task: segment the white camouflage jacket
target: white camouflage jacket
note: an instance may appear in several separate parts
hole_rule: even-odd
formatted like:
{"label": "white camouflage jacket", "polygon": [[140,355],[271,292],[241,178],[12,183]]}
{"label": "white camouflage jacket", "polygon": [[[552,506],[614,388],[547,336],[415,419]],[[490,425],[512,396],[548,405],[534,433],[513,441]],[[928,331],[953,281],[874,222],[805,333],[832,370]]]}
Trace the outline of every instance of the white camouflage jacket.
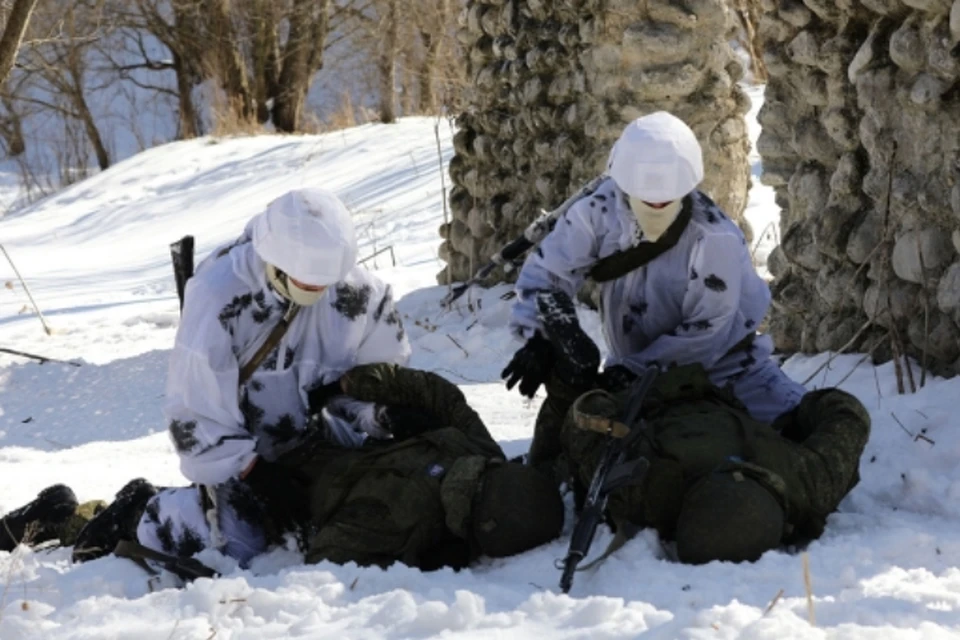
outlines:
{"label": "white camouflage jacket", "polygon": [[[768,340],[745,352],[727,353],[749,334],[753,334],[768,308],[771,298],[768,286],[755,271],[743,233],[708,197],[694,190],[691,219],[676,245],[643,267],[601,285],[601,310],[603,333],[610,351],[605,365],[625,364],[635,371],[652,364],[662,366],[700,362],[708,369],[715,384],[720,384],[741,374],[773,349]],[[512,309],[511,326],[518,335],[529,338],[539,326],[534,293],[540,290],[560,289],[573,297],[593,264],[602,258],[645,241],[625,196],[609,178],[591,195],[576,202],[557,223],[555,228],[527,258],[517,280],[518,297]]]}
{"label": "white camouflage jacket", "polygon": [[318,303],[301,309],[277,347],[266,358],[243,387],[237,387],[240,367],[247,362],[286,311],[288,303],[267,284],[264,264],[249,242],[242,242],[221,258],[205,260],[187,284],[183,312],[169,366],[164,411],[184,475],[192,482],[215,485],[237,476],[258,454],[270,461],[296,444],[307,424],[307,392],[317,385],[331,382],[355,365],[376,362],[406,363],[411,351],[389,286],[363,268],[355,267],[344,280],[330,287]]}

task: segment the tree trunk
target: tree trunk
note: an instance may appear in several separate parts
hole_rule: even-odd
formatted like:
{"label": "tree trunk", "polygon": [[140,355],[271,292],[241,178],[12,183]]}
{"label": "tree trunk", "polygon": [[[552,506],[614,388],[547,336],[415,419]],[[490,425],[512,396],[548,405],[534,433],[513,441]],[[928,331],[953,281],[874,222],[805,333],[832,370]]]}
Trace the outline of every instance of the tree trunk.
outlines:
{"label": "tree trunk", "polygon": [[25,32],[32,12],[38,0],[15,0],[9,14],[3,33],[0,37],[0,85],[4,82],[14,64],[19,47]]}
{"label": "tree trunk", "polygon": [[384,14],[381,18],[380,25],[383,39],[378,64],[380,83],[380,102],[379,115],[381,123],[393,123],[396,119],[395,105],[396,101],[396,61],[399,43],[398,0],[386,0]]}
{"label": "tree trunk", "polygon": [[257,109],[257,118],[260,123],[266,123],[270,118],[269,99],[277,95],[279,91],[280,59],[279,43],[277,33],[279,17],[274,0],[254,0],[248,20],[251,22],[252,42],[250,53],[253,72],[252,81],[252,90]]}
{"label": "tree trunk", "polygon": [[288,39],[284,50],[277,92],[274,99],[273,122],[278,131],[293,132],[299,130],[303,107],[313,74],[322,64],[322,52],[328,29],[328,0],[296,0],[291,13]]}
{"label": "tree trunk", "polygon": [[216,73],[227,96],[230,107],[237,110],[238,115],[244,119],[248,119],[254,116],[256,111],[237,35],[234,29],[227,0],[206,0],[206,12],[209,22],[209,28],[212,45],[216,47],[213,59]]}
{"label": "tree trunk", "polygon": [[14,104],[7,95],[0,97],[9,116],[0,122],[0,134],[2,134],[6,143],[8,157],[16,157],[22,154],[26,151],[26,147],[22,129],[22,120],[19,113],[15,111]]}
{"label": "tree trunk", "polygon": [[77,110],[89,141],[93,147],[97,158],[98,164],[101,170],[106,170],[111,164],[110,158],[91,112],[83,94],[79,92],[75,95],[71,96],[71,101]]}
{"label": "tree trunk", "polygon": [[173,65],[176,77],[179,109],[180,139],[191,139],[200,135],[199,126],[199,119],[192,100],[192,91],[194,84],[191,74],[180,55],[173,51]]}
{"label": "tree trunk", "polygon": [[[443,42],[442,31],[433,32],[427,29],[421,29],[420,34],[425,53],[419,72],[419,112],[432,114],[437,112],[436,95],[434,85],[434,81]],[[450,7],[450,0],[437,0],[437,24],[441,25],[441,29],[446,25],[449,19]]]}

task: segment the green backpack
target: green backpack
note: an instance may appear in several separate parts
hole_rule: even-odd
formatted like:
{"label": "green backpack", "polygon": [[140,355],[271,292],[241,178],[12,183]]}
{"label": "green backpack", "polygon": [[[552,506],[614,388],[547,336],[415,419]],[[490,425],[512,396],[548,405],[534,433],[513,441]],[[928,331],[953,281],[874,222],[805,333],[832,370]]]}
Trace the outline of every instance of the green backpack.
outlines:
{"label": "green backpack", "polygon": [[467,542],[466,525],[474,495],[488,461],[459,429],[447,427],[396,444],[379,443],[352,450],[330,447],[325,451],[314,451],[298,468],[299,475],[310,485],[312,530],[308,541],[307,560],[386,566],[396,561],[424,569],[432,569],[437,548],[451,546],[454,557],[445,559],[444,564],[464,566],[477,555]]}

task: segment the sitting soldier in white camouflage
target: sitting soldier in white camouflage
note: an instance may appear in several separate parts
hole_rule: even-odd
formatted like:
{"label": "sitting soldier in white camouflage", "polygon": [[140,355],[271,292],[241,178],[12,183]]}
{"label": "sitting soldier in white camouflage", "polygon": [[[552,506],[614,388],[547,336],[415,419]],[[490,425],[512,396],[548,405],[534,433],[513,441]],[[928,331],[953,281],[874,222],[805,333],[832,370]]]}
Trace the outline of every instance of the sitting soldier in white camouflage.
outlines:
{"label": "sitting soldier in white camouflage", "polygon": [[[294,448],[310,435],[309,415],[318,413],[332,396],[340,394],[339,377],[357,364],[380,362],[405,364],[411,351],[388,285],[356,264],[357,246],[349,210],[331,193],[317,188],[287,192],[250,221],[241,239],[202,262],[186,287],[182,316],[169,366],[164,411],[184,476],[199,486],[162,490],[147,504],[137,532],[141,545],[185,557],[211,545],[243,563],[264,550],[280,531],[265,532],[261,522],[268,520],[291,532],[306,510],[307,500],[285,470],[272,462]],[[275,327],[296,308],[287,330],[245,381],[240,372]]]}
{"label": "sitting soldier in white camouflage", "polygon": [[[756,273],[743,232],[697,187],[703,178],[702,152],[694,133],[683,121],[663,111],[639,118],[627,126],[611,151],[606,180],[591,194],[576,202],[557,222],[556,227],[526,259],[515,286],[519,296],[512,309],[511,328],[527,341],[504,371],[510,389],[519,381],[522,394],[532,397],[541,383],[547,383],[547,397],[539,414],[529,457],[532,463],[549,462],[559,453],[559,430],[570,403],[588,386],[558,380],[552,364],[556,348],[566,352],[564,358],[577,358],[575,344],[549,343],[542,326],[545,311],[559,325],[578,326],[572,300],[588,275],[599,282],[603,333],[609,352],[601,378],[605,387],[622,387],[625,379],[649,366],[702,363],[715,386],[729,385],[754,418],[768,423],[797,405],[806,390],[783,373],[772,359],[773,341],[756,330],[768,309],[771,297],[767,283]],[[656,248],[655,257],[605,279],[596,277],[598,261]]]}

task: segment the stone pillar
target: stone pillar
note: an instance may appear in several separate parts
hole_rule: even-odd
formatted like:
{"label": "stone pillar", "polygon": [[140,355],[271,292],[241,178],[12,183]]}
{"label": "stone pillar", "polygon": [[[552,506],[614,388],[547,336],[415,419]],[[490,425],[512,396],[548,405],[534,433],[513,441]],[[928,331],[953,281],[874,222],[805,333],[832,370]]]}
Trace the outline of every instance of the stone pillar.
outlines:
{"label": "stone pillar", "polygon": [[960,0],[765,0],[760,32],[765,41],[765,59],[770,76],[759,118],[763,131],[757,145],[764,164],[763,182],[774,187],[781,207],[781,244],[769,258],[774,304],[769,326],[781,350],[810,352],[841,349],[876,349],[880,359],[890,356],[890,347],[900,347],[942,374],[958,371],[960,304],[958,248],[960,220]]}
{"label": "stone pillar", "polygon": [[692,126],[704,149],[706,178],[703,187],[733,218],[741,221],[749,187],[748,142],[743,118],[750,101],[736,83],[744,73],[728,42],[734,25],[723,0],[469,0],[460,18],[459,41],[469,53],[469,107],[458,117],[458,131],[454,139],[455,155],[450,164],[452,222],[442,227],[440,255],[448,264],[437,278],[445,284],[448,270],[454,281],[466,279],[499,248],[520,233],[542,209],[551,209],[604,169],[610,148],[628,121],[656,110],[669,110]]}

